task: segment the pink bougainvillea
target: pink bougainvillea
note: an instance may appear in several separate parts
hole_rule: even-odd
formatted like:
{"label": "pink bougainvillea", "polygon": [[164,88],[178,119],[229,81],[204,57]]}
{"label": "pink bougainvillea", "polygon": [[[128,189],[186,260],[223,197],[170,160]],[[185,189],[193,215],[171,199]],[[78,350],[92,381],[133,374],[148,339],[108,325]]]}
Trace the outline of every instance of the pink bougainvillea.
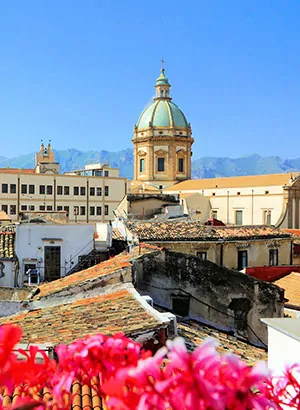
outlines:
{"label": "pink bougainvillea", "polygon": [[[21,340],[22,332],[19,327],[8,325],[0,327],[0,386],[2,393],[5,388],[9,395],[17,388],[20,394],[18,399],[9,407],[13,410],[29,410],[34,409],[43,410],[63,410],[70,409],[73,399],[71,388],[74,381],[90,385],[105,401],[107,408],[113,410],[188,410],[203,409],[214,410],[273,409],[300,408],[300,365],[289,367],[282,376],[274,378],[269,375],[265,364],[260,363],[250,367],[233,355],[219,355],[216,350],[216,341],[211,339],[206,341],[192,353],[187,352],[183,339],[178,338],[169,342],[153,356],[150,352],[144,351],[139,344],[120,334],[110,337],[100,334],[80,339],[69,345],[59,345],[56,350],[58,361],[50,359],[33,345],[28,351],[16,350],[16,346]],[[45,400],[38,393],[43,389],[47,389],[51,399]],[[2,400],[0,410],[4,408]]]}

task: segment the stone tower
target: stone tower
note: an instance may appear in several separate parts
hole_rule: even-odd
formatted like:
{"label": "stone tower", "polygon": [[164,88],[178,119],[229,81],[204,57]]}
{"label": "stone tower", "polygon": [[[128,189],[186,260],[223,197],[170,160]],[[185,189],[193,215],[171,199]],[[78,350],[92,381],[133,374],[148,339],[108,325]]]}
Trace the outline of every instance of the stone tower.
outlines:
{"label": "stone tower", "polygon": [[162,67],[160,75],[157,79],[155,85],[156,95],[151,104],[142,112],[137,123],[134,128],[134,135],[132,141],[134,145],[134,180],[143,183],[151,185],[161,189],[172,185],[177,182],[191,178],[191,149],[193,142],[191,126],[187,121],[185,116],[179,108],[172,100],[170,93],[170,85],[168,79],[165,75],[165,71]]}

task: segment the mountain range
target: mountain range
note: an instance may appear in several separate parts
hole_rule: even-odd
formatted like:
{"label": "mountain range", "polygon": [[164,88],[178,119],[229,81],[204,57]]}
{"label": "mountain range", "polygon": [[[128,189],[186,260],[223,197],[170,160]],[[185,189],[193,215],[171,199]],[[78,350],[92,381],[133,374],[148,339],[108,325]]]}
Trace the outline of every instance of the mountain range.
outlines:
{"label": "mountain range", "polygon": [[[225,177],[231,176],[264,174],[271,173],[278,173],[300,171],[300,158],[292,159],[283,159],[278,156],[268,156],[264,157],[256,154],[237,158],[219,157],[203,157],[192,161],[192,179],[202,178]],[[60,163],[61,172],[65,172],[77,169],[83,169],[85,164],[98,163],[109,163],[111,167],[115,167],[120,168],[120,176],[125,177],[129,179],[133,179],[133,150],[128,148],[117,152],[101,151],[81,151],[73,148],[66,150],[54,150],[56,161]],[[0,157],[0,167],[25,168],[34,168],[35,153],[31,153],[13,158]]]}

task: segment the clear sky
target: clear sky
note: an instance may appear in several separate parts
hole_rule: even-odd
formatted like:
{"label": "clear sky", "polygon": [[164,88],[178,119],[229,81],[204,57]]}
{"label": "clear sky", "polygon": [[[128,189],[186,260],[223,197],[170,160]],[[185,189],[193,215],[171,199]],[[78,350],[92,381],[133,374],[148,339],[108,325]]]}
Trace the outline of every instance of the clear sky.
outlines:
{"label": "clear sky", "polygon": [[185,113],[192,126],[194,139],[194,158],[205,156],[240,156],[254,153],[287,157],[300,157],[300,1],[272,0],[196,0],[192,1],[172,0],[133,1],[127,0],[0,0],[0,122],[1,156],[14,156],[35,151],[39,146],[41,139],[51,139],[54,149],[115,150],[131,147],[132,131],[141,111],[154,95],[154,84],[160,69],[160,59],[164,55],[166,71],[172,86],[173,99]]}

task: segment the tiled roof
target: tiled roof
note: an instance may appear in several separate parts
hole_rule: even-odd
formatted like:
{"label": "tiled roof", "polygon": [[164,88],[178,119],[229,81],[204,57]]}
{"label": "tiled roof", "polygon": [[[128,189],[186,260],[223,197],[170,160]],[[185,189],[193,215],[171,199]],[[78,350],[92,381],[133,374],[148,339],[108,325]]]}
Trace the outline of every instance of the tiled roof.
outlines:
{"label": "tiled roof", "polygon": [[222,354],[225,353],[233,353],[241,359],[251,365],[258,361],[267,360],[267,353],[265,349],[256,347],[244,342],[225,332],[203,325],[191,320],[192,321],[185,321],[178,324],[178,334],[185,339],[188,349],[192,351],[204,341],[207,337],[215,338],[219,343],[218,351]]}
{"label": "tiled roof", "polygon": [[282,173],[280,174],[252,175],[253,176],[239,176],[219,178],[200,179],[194,180],[189,180],[181,182],[165,189],[164,188],[164,192],[173,191],[198,190],[206,189],[227,188],[257,187],[278,186],[283,186],[289,183],[291,179],[291,177],[295,178],[300,175],[299,173]]}
{"label": "tiled roof", "polygon": [[[78,382],[74,382],[71,388],[71,392],[73,393],[73,401],[72,410],[99,410],[106,409],[101,397],[97,393],[93,388],[86,385],[82,385]],[[3,398],[3,407],[9,406],[15,403],[19,395],[18,388],[15,388],[12,394],[9,396],[7,389],[0,388],[0,393]],[[51,400],[51,394],[47,388],[43,388],[39,394],[45,402]]]}
{"label": "tiled roof", "polygon": [[17,174],[34,174],[35,172],[35,170],[34,169],[30,169],[14,168],[0,168],[0,173]]}
{"label": "tiled roof", "polygon": [[268,226],[206,226],[197,221],[191,222],[177,221],[155,222],[137,222],[127,221],[128,228],[136,234],[141,241],[189,241],[193,240],[204,241],[212,241],[221,239],[226,240],[256,239],[279,238],[291,238],[292,235],[279,229]]}
{"label": "tiled roof", "polygon": [[1,210],[0,213],[0,221],[11,221],[11,219],[7,214],[7,213]]}
{"label": "tiled roof", "polygon": [[118,228],[113,228],[112,235],[112,239],[118,240],[125,241],[125,239],[123,235],[121,233]]}
{"label": "tiled roof", "polygon": [[148,312],[150,307],[147,310],[144,305],[135,296],[133,291],[123,288],[123,289],[95,297],[78,300],[72,303],[53,306],[19,313],[10,317],[0,318],[0,324],[7,323],[22,325],[23,335],[21,343],[30,343],[56,345],[60,343],[69,343],[79,338],[89,334],[103,333],[109,335],[119,332],[124,332],[127,336],[132,336],[159,328],[163,327],[162,322],[156,317]]}
{"label": "tiled roof", "polygon": [[130,262],[132,258],[146,253],[150,253],[160,248],[147,245],[138,247],[135,246],[134,253],[130,252],[130,253],[125,252],[114,257],[106,261],[100,263],[85,270],[80,271],[51,282],[42,284],[39,287],[39,291],[34,298],[36,300],[75,286],[80,284],[114,272],[121,269],[132,266]]}
{"label": "tiled roof", "polygon": [[16,288],[0,287],[0,300],[3,301],[7,301],[11,300],[16,301],[20,300],[21,301],[25,299],[32,291],[32,288],[28,287],[20,288]]}
{"label": "tiled roof", "polygon": [[300,243],[300,229],[284,229],[284,231],[289,233],[292,234],[292,235],[294,239],[294,244],[299,245]]}
{"label": "tiled roof", "polygon": [[285,290],[285,296],[288,300],[288,302],[286,303],[296,306],[300,306],[300,273],[296,272],[291,272],[290,274],[274,282],[273,283],[281,288]]}
{"label": "tiled roof", "polygon": [[15,237],[15,233],[13,232],[0,232],[0,258],[13,258],[14,256]]}

